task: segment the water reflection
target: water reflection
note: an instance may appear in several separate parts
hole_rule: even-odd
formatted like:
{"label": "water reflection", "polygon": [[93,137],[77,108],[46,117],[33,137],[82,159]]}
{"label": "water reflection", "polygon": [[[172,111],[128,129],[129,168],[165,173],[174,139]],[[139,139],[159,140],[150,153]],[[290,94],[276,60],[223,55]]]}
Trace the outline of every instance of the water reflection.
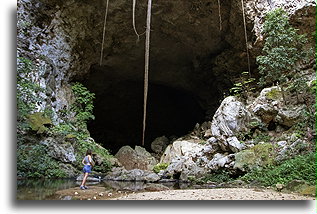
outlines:
{"label": "water reflection", "polygon": [[77,185],[74,179],[49,179],[41,180],[43,179],[35,180],[29,179],[31,180],[18,180],[17,183],[17,199],[20,200],[44,200],[46,199],[57,191],[62,189],[66,189],[74,187]]}
{"label": "water reflection", "polygon": [[[54,193],[59,190],[67,189],[80,186],[80,182],[73,179],[48,179],[44,180],[17,180],[17,200],[61,200],[61,198],[56,198]],[[87,186],[100,185],[105,187],[111,191],[133,192],[148,191],[156,191],[170,189],[189,189],[194,187],[188,183],[171,182],[155,183],[135,182],[113,181],[102,181],[100,182],[87,182]],[[62,198],[62,200],[71,200],[71,196],[70,198]]]}
{"label": "water reflection", "polygon": [[[111,181],[107,180],[109,181],[102,181],[102,183],[100,183],[106,187],[106,188],[118,191],[118,190],[123,191],[134,191],[132,192],[143,191],[149,189],[149,187],[157,186],[157,189],[161,189],[158,187],[162,186],[169,189],[187,189],[192,188],[192,185],[190,183],[172,182],[152,183],[147,183],[140,181],[131,182],[123,181]],[[160,188],[163,189],[165,188]]]}

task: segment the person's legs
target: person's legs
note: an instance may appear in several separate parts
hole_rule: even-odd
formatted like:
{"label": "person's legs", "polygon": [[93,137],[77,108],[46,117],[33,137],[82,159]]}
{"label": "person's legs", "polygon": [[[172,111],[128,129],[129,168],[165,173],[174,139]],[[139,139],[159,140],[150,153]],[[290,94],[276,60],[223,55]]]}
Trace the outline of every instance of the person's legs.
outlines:
{"label": "person's legs", "polygon": [[83,186],[85,186],[87,178],[89,174],[90,173],[86,172],[83,179]]}
{"label": "person's legs", "polygon": [[86,173],[84,173],[83,181],[82,182],[82,186],[84,186],[86,182],[88,175],[87,171]]}
{"label": "person's legs", "polygon": [[89,173],[85,172],[84,175],[82,182],[80,186],[80,187],[84,187],[86,183],[87,178]]}
{"label": "person's legs", "polygon": [[87,189],[87,187],[85,186],[87,178],[89,174],[90,172],[91,174],[91,166],[89,165],[85,165],[83,169],[84,175],[83,180],[80,186],[80,189]]}

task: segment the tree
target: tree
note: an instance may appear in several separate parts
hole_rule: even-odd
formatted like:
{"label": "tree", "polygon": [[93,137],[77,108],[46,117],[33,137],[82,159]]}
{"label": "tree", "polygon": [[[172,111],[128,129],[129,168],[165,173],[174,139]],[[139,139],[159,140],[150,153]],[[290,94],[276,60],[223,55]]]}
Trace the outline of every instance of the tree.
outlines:
{"label": "tree", "polygon": [[283,95],[284,103],[285,101],[285,97],[284,93],[283,84],[289,79],[287,78],[294,75],[296,71],[294,69],[296,63],[307,56],[307,52],[305,50],[305,45],[308,41],[305,35],[300,35],[296,32],[299,30],[292,27],[289,22],[289,18],[286,12],[283,9],[279,8],[275,10],[270,12],[266,15],[266,19],[264,23],[264,27],[263,32],[265,39],[263,50],[264,55],[258,56],[256,60],[259,65],[259,71],[261,75],[260,82],[261,85],[276,84],[280,84]]}

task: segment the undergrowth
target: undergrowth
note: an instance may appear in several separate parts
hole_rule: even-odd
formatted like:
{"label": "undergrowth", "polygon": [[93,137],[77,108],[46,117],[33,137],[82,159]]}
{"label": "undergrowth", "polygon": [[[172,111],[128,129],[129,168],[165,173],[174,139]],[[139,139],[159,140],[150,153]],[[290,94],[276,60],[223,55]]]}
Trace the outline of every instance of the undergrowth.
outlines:
{"label": "undergrowth", "polygon": [[315,169],[316,160],[315,153],[309,153],[311,154],[297,156],[297,157],[285,161],[281,164],[277,166],[270,165],[264,168],[255,169],[241,177],[241,180],[245,181],[249,183],[254,182],[260,183],[261,185],[268,186],[272,186],[278,183],[286,184],[293,180],[302,180],[306,181],[310,184],[315,184],[316,180],[316,167]]}

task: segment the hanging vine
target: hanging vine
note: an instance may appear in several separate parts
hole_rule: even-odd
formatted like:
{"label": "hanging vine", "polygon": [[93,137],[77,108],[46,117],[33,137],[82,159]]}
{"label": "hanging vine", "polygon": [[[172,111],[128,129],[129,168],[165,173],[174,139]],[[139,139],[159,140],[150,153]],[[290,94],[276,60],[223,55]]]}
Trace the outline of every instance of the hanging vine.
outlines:
{"label": "hanging vine", "polygon": [[105,37],[106,23],[107,19],[108,11],[109,0],[107,0],[106,5],[106,10],[104,20],[103,33],[102,44],[101,48],[100,61],[100,66],[102,65],[103,53],[104,43]]}
{"label": "hanging vine", "polygon": [[[147,109],[148,84],[149,66],[149,52],[150,46],[151,16],[152,0],[148,0],[147,13],[146,26],[146,30],[144,33],[140,34],[137,31],[135,21],[135,16],[136,0],[133,0],[132,9],[132,21],[133,29],[137,37],[137,43],[139,40],[141,35],[145,33],[146,37],[145,42],[145,57],[144,84],[144,88],[143,111],[143,118],[142,141],[142,146],[144,146],[145,140],[146,119]],[[245,34],[246,52],[247,50],[248,67],[249,75],[251,75],[250,66],[250,59],[248,47],[248,43],[246,27],[244,7],[244,2],[245,1],[241,0],[243,17],[244,29]],[[103,54],[104,42],[105,38],[106,26],[108,12],[109,0],[107,0],[106,5],[106,9],[104,21],[102,42],[100,58],[100,65],[102,64]],[[216,0],[218,1],[219,26],[220,31],[222,31],[222,26],[221,7],[220,0]]]}
{"label": "hanging vine", "polygon": [[142,146],[144,146],[145,135],[146,121],[146,113],[147,103],[148,85],[149,61],[149,57],[150,39],[150,30],[151,18],[151,14],[152,0],[148,0],[147,14],[146,27],[146,32],[145,51],[145,64],[144,83],[144,96],[143,115],[143,122],[142,141]]}
{"label": "hanging vine", "polygon": [[244,2],[245,1],[241,0],[242,8],[243,19],[244,27],[245,38],[246,48],[247,55],[248,67],[249,76],[251,77],[250,61],[249,51],[248,46],[247,31],[246,26],[245,15],[244,6]]}
{"label": "hanging vine", "polygon": [[222,22],[221,13],[221,9],[220,0],[218,0],[218,7],[219,21],[219,30],[222,31]]}
{"label": "hanging vine", "polygon": [[136,29],[135,20],[135,14],[136,0],[133,0],[133,11],[132,9],[133,13],[132,15],[133,17],[132,16],[133,27],[134,31],[137,37],[137,42],[139,42],[139,40],[140,36],[144,34],[145,32],[141,34],[138,33]]}

